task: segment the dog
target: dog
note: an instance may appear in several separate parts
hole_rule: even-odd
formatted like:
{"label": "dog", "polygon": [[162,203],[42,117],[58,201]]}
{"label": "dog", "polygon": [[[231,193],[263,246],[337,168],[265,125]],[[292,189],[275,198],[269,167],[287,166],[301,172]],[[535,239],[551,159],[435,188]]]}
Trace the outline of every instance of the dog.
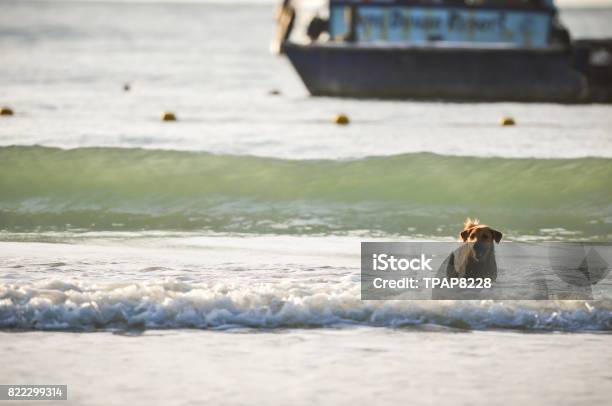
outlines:
{"label": "dog", "polygon": [[497,266],[495,258],[495,243],[499,244],[503,236],[502,233],[486,225],[480,223],[478,219],[473,219],[467,218],[464,224],[464,229],[459,235],[464,244],[451,253],[447,261],[446,274],[447,278],[489,278],[494,282],[497,277]]}
{"label": "dog", "polygon": [[[460,235],[462,244],[447,257],[438,270],[436,277],[442,279],[465,279],[469,278],[482,279],[489,278],[493,283],[497,278],[497,266],[495,258],[495,243],[499,243],[503,237],[502,233],[484,224],[480,224],[479,220],[467,218],[464,224],[464,228]],[[443,300],[483,299],[487,294],[487,289],[482,291],[475,289],[441,289],[435,288],[432,293],[432,299]]]}

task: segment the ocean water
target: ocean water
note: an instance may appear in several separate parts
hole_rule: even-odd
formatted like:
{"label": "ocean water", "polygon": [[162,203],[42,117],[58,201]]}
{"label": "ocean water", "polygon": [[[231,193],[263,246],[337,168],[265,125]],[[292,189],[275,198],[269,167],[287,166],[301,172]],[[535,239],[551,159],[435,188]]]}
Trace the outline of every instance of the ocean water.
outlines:
{"label": "ocean water", "polygon": [[[360,300],[360,241],[454,241],[466,216],[475,216],[503,231],[507,241],[609,241],[612,237],[612,117],[609,106],[499,103],[460,103],[310,98],[288,62],[267,52],[274,29],[272,4],[206,4],[26,1],[0,2],[0,105],[10,105],[16,115],[0,118],[0,354],[0,383],[68,383],[70,404],[314,404],[392,404],[408,401],[419,404],[514,404],[537,398],[539,404],[607,403],[611,387],[612,302],[604,301],[373,302]],[[576,37],[611,37],[612,10],[572,9],[560,13]],[[349,114],[351,125],[338,127],[331,122],[337,113]],[[159,121],[164,110],[177,113],[177,122]],[[517,126],[500,127],[501,116],[514,116]]]}

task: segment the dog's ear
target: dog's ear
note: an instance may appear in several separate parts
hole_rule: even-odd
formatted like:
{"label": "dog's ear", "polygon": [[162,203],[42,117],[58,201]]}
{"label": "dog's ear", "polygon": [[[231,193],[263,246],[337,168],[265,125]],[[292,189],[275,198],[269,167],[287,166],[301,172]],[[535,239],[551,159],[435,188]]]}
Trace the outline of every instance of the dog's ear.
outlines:
{"label": "dog's ear", "polygon": [[491,232],[493,236],[494,241],[497,243],[499,243],[501,240],[503,236],[503,234],[497,230],[491,229]]}
{"label": "dog's ear", "polygon": [[470,229],[466,229],[460,233],[460,236],[463,242],[466,242],[468,238],[471,231]]}

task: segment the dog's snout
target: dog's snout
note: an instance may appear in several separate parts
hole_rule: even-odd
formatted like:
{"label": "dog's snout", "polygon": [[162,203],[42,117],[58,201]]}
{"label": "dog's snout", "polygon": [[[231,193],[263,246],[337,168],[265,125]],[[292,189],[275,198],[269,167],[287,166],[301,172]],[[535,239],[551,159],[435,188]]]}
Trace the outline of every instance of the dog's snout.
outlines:
{"label": "dog's snout", "polygon": [[473,247],[474,253],[477,259],[482,257],[485,254],[486,250],[486,246],[482,242],[478,241],[474,243]]}

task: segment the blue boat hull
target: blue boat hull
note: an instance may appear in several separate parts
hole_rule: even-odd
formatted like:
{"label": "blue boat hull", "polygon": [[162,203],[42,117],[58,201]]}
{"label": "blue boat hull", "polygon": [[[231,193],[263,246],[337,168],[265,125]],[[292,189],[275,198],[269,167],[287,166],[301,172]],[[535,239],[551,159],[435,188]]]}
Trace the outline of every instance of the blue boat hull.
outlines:
{"label": "blue boat hull", "polygon": [[284,43],[284,51],[312,95],[367,98],[398,98],[463,100],[579,103],[589,101],[588,81],[584,75],[574,69],[571,51],[562,50],[540,50],[497,48],[395,47],[382,47],[354,45],[329,45],[323,44],[303,45]]}

